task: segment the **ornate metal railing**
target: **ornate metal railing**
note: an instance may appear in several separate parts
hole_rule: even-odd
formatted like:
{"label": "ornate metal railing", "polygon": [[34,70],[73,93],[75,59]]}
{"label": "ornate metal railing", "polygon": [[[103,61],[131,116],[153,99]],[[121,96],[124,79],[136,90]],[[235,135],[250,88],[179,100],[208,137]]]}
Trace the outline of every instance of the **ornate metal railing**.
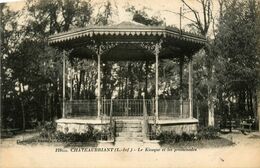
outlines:
{"label": "ornate metal railing", "polygon": [[[103,99],[102,106],[102,113],[107,116],[111,115],[110,114],[110,110],[113,109],[113,116],[143,116],[143,101],[142,99],[114,99],[111,101],[111,99]],[[151,116],[154,110],[154,104],[152,99],[146,99],[144,102],[145,102],[147,109],[147,114]],[[111,104],[112,102],[112,107],[111,109]]]}
{"label": "ornate metal railing", "polygon": [[[144,102],[148,116],[154,116],[155,110],[155,100],[153,99],[102,99],[101,104],[101,115],[109,117],[112,109],[113,116],[118,117],[142,117],[144,110]],[[158,117],[163,119],[164,118],[189,118],[189,101],[182,101],[182,107],[179,100],[164,100],[158,99]],[[91,100],[78,100],[66,101],[66,117],[88,117],[92,116],[93,117],[97,116],[97,102],[96,98]]]}
{"label": "ornate metal railing", "polygon": [[91,99],[89,100],[76,100],[66,101],[65,106],[66,117],[82,117],[97,116],[97,100],[95,99]]}
{"label": "ornate metal railing", "polygon": [[168,118],[166,117],[175,118],[189,118],[189,101],[182,101],[182,108],[181,106],[181,102],[178,100],[159,100],[158,103],[158,108],[159,118]]}

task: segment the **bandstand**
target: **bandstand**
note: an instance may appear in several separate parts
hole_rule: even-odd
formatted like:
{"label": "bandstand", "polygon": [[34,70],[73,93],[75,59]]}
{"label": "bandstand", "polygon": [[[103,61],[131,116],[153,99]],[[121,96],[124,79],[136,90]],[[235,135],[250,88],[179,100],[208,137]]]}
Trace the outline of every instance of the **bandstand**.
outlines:
{"label": "bandstand", "polygon": [[[81,132],[85,129],[87,125],[93,125],[96,129],[101,129],[102,125],[110,124],[112,118],[118,127],[116,135],[120,138],[124,125],[130,127],[125,131],[135,133],[136,136],[128,134],[133,138],[142,138],[142,128],[143,116],[147,115],[149,125],[156,123],[161,131],[169,131],[173,130],[177,133],[195,133],[197,129],[198,120],[193,117],[192,57],[197,52],[205,46],[206,42],[205,38],[198,35],[182,31],[174,27],[162,26],[148,26],[133,22],[121,22],[121,24],[104,26],[89,26],[53,35],[49,37],[49,45],[60,49],[69,51],[70,57],[77,57],[85,59],[94,59],[97,63],[97,90],[96,99],[90,100],[66,100],[65,96],[66,78],[66,73],[63,74],[63,114],[62,118],[57,120],[57,130],[71,132]],[[101,91],[101,65],[102,61],[148,61],[154,62],[155,71],[154,86],[155,90],[154,97],[150,99],[131,99],[103,98]],[[159,99],[159,73],[158,68],[160,59],[177,59],[179,60],[180,70],[180,84],[182,84],[183,64],[188,63],[188,99],[183,99],[181,88],[179,100],[163,100]],[[65,58],[63,68],[65,73],[66,65]],[[139,130],[140,136],[138,134]]]}

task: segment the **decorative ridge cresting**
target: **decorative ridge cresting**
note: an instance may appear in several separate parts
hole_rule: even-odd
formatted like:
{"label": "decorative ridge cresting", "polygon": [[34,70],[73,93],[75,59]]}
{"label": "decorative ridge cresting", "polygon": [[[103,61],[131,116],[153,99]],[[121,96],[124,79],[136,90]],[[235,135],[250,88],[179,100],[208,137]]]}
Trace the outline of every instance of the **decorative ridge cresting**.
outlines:
{"label": "decorative ridge cresting", "polygon": [[148,26],[140,24],[135,24],[131,22],[122,22],[116,25],[96,26],[90,25],[84,28],[79,28],[65,32],[60,33],[49,36],[48,41],[50,45],[57,43],[63,42],[84,37],[90,37],[102,35],[103,36],[109,36],[107,35],[114,36],[161,36],[168,37],[179,38],[183,40],[192,42],[197,43],[205,44],[207,40],[203,36],[196,34],[184,31],[180,31],[179,29],[175,27],[165,26]]}

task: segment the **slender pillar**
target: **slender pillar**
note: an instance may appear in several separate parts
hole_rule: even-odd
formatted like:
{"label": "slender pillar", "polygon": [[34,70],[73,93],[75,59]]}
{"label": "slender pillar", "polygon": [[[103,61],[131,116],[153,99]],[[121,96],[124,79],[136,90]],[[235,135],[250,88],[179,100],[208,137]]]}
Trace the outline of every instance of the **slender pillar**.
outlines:
{"label": "slender pillar", "polygon": [[192,57],[189,62],[189,68],[188,66],[189,70],[189,117],[192,118],[193,118],[193,64]]}
{"label": "slender pillar", "polygon": [[160,44],[156,44],[155,51],[155,67],[156,71],[155,78],[156,82],[155,80],[155,116],[157,121],[159,117],[157,116],[159,116],[158,111],[158,94],[159,96],[158,90],[159,86],[158,88],[159,80],[159,71],[158,73],[159,60]]}
{"label": "slender pillar", "polygon": [[98,105],[97,110],[97,116],[99,119],[101,112],[101,66],[100,68],[101,60],[101,55],[99,51],[97,57],[98,61],[97,59],[98,63],[97,61],[98,65],[98,77],[97,82],[98,86],[96,87],[98,87],[97,98],[97,107]]}
{"label": "slender pillar", "polygon": [[182,119],[183,115],[183,58],[181,58],[180,61],[180,73],[179,71],[180,79],[180,116]]}
{"label": "slender pillar", "polygon": [[74,85],[73,80],[73,76],[74,78],[73,74],[73,70],[71,68],[70,73],[70,80],[71,84],[70,91],[70,101],[74,100],[73,99],[73,83]]}
{"label": "slender pillar", "polygon": [[65,89],[66,85],[66,60],[65,56],[66,58],[65,52],[64,50],[63,55],[63,92],[62,96],[63,100],[63,104],[62,108],[63,106],[62,111],[62,118],[65,118],[66,117],[65,108],[65,91],[66,87]]}
{"label": "slender pillar", "polygon": [[70,101],[71,102],[67,103],[67,113],[70,113],[71,115],[72,111],[73,101],[72,103],[73,99],[73,70],[71,66],[69,74],[70,86],[70,97],[69,95],[70,99]]}

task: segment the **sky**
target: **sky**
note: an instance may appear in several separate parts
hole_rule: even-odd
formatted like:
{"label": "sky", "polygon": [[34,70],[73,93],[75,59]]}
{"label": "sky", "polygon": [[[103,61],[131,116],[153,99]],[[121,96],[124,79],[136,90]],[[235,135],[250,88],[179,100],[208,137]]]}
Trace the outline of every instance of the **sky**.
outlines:
{"label": "sky", "polygon": [[[180,22],[180,16],[175,13],[179,13],[181,6],[185,13],[185,17],[187,17],[190,19],[195,20],[193,13],[188,10],[182,3],[181,0],[110,0],[111,3],[114,8],[118,12],[114,13],[113,20],[115,23],[119,23],[123,21],[126,21],[131,20],[131,15],[130,13],[125,11],[126,6],[134,6],[135,8],[140,10],[145,9],[145,12],[150,16],[158,16],[166,22],[166,25],[171,25],[175,26],[179,28]],[[17,10],[21,9],[25,5],[24,0],[0,0],[0,2],[3,1],[9,1],[9,5],[12,9]],[[199,12],[201,12],[201,5],[196,1],[198,0],[186,0],[186,2]],[[191,23],[188,19],[182,18],[182,29],[186,29],[188,28],[187,24]],[[213,16],[217,16],[218,10],[217,3],[218,5],[217,0],[213,0],[214,5],[213,12]],[[90,1],[94,4],[102,4],[100,3],[105,2],[108,0],[92,0]]]}

